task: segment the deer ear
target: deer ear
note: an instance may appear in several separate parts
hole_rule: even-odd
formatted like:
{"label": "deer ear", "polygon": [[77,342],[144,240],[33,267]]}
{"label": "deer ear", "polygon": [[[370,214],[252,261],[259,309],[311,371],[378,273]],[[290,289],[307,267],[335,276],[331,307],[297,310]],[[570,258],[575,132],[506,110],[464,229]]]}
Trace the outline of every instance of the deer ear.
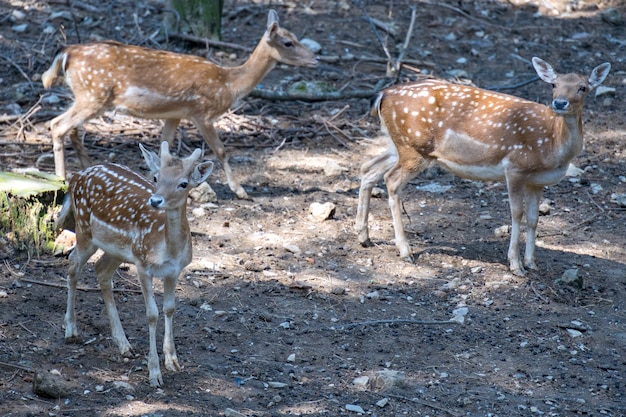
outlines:
{"label": "deer ear", "polygon": [[594,68],[588,81],[591,88],[594,88],[598,86],[605,80],[609,73],[611,67],[611,63],[604,63]]}
{"label": "deer ear", "polygon": [[270,9],[268,15],[267,26],[268,30],[272,25],[276,24],[277,26],[279,22],[278,14],[274,9]]}
{"label": "deer ear", "polygon": [[192,184],[198,185],[205,181],[209,176],[212,173],[214,165],[212,161],[208,161],[197,165],[194,169],[190,177]]}
{"label": "deer ear", "polygon": [[148,167],[151,172],[155,173],[159,171],[161,167],[161,160],[159,156],[155,153],[146,149],[140,142],[139,144],[140,149]]}
{"label": "deer ear", "polygon": [[557,75],[553,68],[550,64],[543,60],[537,57],[533,57],[532,62],[536,72],[541,79],[547,83],[552,84],[556,81]]}

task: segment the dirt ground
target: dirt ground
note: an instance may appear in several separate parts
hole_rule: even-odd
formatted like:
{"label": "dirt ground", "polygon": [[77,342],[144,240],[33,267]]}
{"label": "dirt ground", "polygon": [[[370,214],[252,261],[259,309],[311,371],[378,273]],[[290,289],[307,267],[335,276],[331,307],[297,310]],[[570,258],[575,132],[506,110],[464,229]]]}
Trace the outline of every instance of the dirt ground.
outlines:
{"label": "dirt ground", "polygon": [[[539,219],[537,254],[539,270],[522,279],[509,273],[506,257],[508,238],[495,232],[510,222],[505,184],[466,181],[433,167],[406,187],[403,219],[417,263],[407,263],[398,256],[383,183],[373,201],[370,228],[374,247],[360,248],[354,231],[360,164],[384,150],[377,120],[368,114],[369,98],[315,102],[267,100],[251,96],[222,118],[218,127],[230,153],[233,169],[254,201],[238,201],[226,185],[220,164],[208,181],[218,196],[212,204],[189,203],[195,258],[179,280],[174,334],[183,372],[164,371],[165,387],[152,389],[147,382],[147,326],[142,298],[132,266],[122,268],[116,281],[118,308],[136,356],[122,359],[112,340],[91,263],[87,269],[78,298],[78,322],[84,344],[64,343],[66,257],[2,251],[0,271],[0,416],[286,416],[290,415],[451,416],[626,416],[626,284],[624,208],[615,199],[626,192],[624,137],[625,28],[606,11],[612,7],[626,18],[625,1],[479,1],[415,2],[407,0],[299,1],[226,1],[223,40],[252,49],[264,31],[268,8],[276,8],[283,26],[322,45],[320,65],[315,70],[280,66],[261,83],[264,90],[286,90],[297,81],[320,81],[342,93],[373,90],[387,81],[384,45],[393,59],[398,57],[416,5],[416,18],[399,81],[412,79],[421,71],[547,103],[551,88],[535,78],[529,60],[536,55],[552,63],[557,71],[589,74],[594,66],[609,61],[613,69],[604,84],[615,92],[588,98],[584,115],[586,148],[573,162],[585,172],[544,190],[550,211]],[[166,11],[161,1],[99,1],[54,1],[0,1],[0,168],[7,170],[33,167],[53,173],[48,121],[71,103],[71,94],[61,84],[46,92],[38,79],[62,44],[81,41],[102,38],[201,55],[231,67],[246,60],[248,51],[213,47],[164,36],[160,26]],[[157,150],[161,123],[110,114],[84,125],[85,145],[97,162],[112,160],[144,170],[138,141]],[[60,378],[68,391],[58,400],[33,394],[33,373]],[[179,128],[184,153],[203,145],[196,129],[189,123]],[[311,203],[334,203],[335,216],[321,222],[308,214]],[[577,269],[580,286],[563,284],[559,278]],[[365,15],[388,25],[376,35]],[[68,141],[69,168],[79,168]],[[158,339],[162,340],[162,314]]]}

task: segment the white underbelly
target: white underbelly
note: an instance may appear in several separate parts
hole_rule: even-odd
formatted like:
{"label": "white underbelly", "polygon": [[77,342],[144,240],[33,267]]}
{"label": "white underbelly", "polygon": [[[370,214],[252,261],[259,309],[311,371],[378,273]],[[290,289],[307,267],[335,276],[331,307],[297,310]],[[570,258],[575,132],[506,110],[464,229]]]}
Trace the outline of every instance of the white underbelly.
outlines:
{"label": "white underbelly", "polygon": [[450,161],[441,158],[436,161],[446,169],[459,177],[473,180],[488,181],[499,181],[505,179],[505,171],[503,162],[497,165],[486,166],[470,165],[460,165]]}

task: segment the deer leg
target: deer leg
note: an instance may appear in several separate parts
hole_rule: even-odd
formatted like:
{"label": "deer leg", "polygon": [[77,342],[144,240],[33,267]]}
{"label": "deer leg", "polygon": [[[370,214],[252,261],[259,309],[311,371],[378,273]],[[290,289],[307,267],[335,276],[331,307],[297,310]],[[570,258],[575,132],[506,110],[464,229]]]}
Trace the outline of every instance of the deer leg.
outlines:
{"label": "deer leg", "polygon": [[92,245],[86,246],[80,242],[77,242],[75,249],[70,253],[69,258],[68,279],[67,283],[68,293],[66,311],[64,320],[65,328],[65,339],[66,343],[75,343],[80,340],[76,322],[75,307],[75,301],[76,289],[79,275],[80,275],[85,264],[92,255],[96,252],[97,248]]}
{"label": "deer leg", "polygon": [[[393,224],[395,235],[395,242],[400,252],[400,256],[408,261],[413,262],[411,254],[410,246],[406,238],[402,222],[401,206],[400,199],[402,190],[406,184],[428,166],[428,162],[417,153],[410,148],[404,148],[401,153],[406,159],[398,161],[384,176],[388,191],[388,198],[393,220]],[[409,165],[408,161],[413,161]]]}
{"label": "deer leg", "polygon": [[69,135],[70,140],[79,160],[82,169],[85,169],[93,164],[85,149],[82,141],[79,136],[77,127],[70,130]]}
{"label": "deer leg", "polygon": [[358,235],[358,240],[361,246],[371,246],[368,228],[368,218],[369,214],[372,189],[397,162],[398,157],[393,145],[380,155],[363,164],[361,168],[361,181],[356,219],[355,222],[355,229]]}
{"label": "deer leg", "polygon": [[219,138],[215,129],[212,124],[197,120],[192,120],[197,126],[206,142],[223,165],[227,181],[230,188],[236,195],[240,199],[251,200],[244,189],[234,177],[231,170],[223,143]]}
{"label": "deer leg", "polygon": [[112,338],[118,347],[121,354],[126,355],[130,353],[132,348],[126,336],[120,320],[113,294],[113,286],[112,281],[113,275],[122,261],[117,258],[115,258],[105,253],[95,264],[95,268],[96,274],[102,294],[106,309],[111,329]]}
{"label": "deer leg", "polygon": [[[52,120],[50,125],[53,144],[53,149],[55,165],[55,174],[65,179],[66,173],[63,138],[69,131],[76,129],[86,121],[96,116],[98,112],[92,110],[92,108],[84,103],[75,102],[66,112]],[[72,144],[78,155],[80,162],[83,167],[91,165],[91,162],[88,157],[81,140],[78,138],[78,134],[74,131],[70,137]]]}
{"label": "deer leg", "polygon": [[517,178],[507,172],[506,176],[510,209],[511,213],[512,223],[510,241],[508,252],[509,267],[512,273],[519,276],[525,276],[526,272],[523,267],[520,261],[519,242],[521,221],[523,214],[523,203],[524,189],[523,178]]}
{"label": "deer leg", "polygon": [[542,193],[543,187],[539,186],[534,187],[528,186],[526,188],[526,209],[527,229],[526,244],[524,260],[524,265],[529,269],[534,270],[538,269],[535,259],[536,237],[536,232],[539,214],[539,204]]}
{"label": "deer leg", "polygon": [[180,119],[166,119],[162,131],[162,141],[167,141],[170,149],[174,149],[174,142],[176,134],[176,129],[180,122]]}
{"label": "deer leg", "polygon": [[163,345],[164,359],[165,367],[172,371],[180,371],[181,369],[177,357],[173,335],[173,315],[175,311],[175,291],[178,280],[178,276],[170,276],[163,279],[164,290],[163,301],[163,310],[165,318],[165,329]]}
{"label": "deer leg", "polygon": [[137,265],[137,270],[144,299],[149,330],[149,347],[148,364],[150,385],[154,387],[158,387],[163,385],[163,380],[160,368],[158,355],[156,345],[156,330],[158,318],[158,308],[154,297],[152,281],[152,277],[141,267]]}

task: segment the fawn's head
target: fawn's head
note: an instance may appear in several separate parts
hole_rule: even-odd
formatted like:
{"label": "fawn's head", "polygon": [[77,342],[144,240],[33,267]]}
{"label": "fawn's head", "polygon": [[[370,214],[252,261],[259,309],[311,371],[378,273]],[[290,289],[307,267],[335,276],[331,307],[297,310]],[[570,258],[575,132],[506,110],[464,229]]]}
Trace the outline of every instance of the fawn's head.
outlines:
{"label": "fawn's head", "polygon": [[557,74],[551,65],[539,58],[533,56],[532,63],[539,77],[544,81],[552,85],[553,89],[553,98],[550,106],[555,113],[563,115],[576,114],[583,110],[582,108],[586,94],[602,83],[608,75],[611,67],[610,63],[604,63],[596,67],[592,72],[588,79],[580,75],[572,73],[561,75]]}
{"label": "fawn's head", "polygon": [[268,15],[267,28],[264,37],[265,42],[271,47],[271,55],[273,59],[285,64],[298,66],[315,67],[318,63],[314,53],[300,43],[295,35],[289,31],[279,26],[279,20],[276,11],[270,10]]}
{"label": "fawn's head", "polygon": [[150,170],[154,175],[155,187],[154,192],[148,201],[153,208],[168,210],[184,207],[189,191],[207,179],[214,167],[211,161],[195,164],[202,154],[201,150],[197,149],[187,158],[176,158],[170,154],[167,141],[162,141],[160,149],[160,156],[140,145],[143,156]]}

